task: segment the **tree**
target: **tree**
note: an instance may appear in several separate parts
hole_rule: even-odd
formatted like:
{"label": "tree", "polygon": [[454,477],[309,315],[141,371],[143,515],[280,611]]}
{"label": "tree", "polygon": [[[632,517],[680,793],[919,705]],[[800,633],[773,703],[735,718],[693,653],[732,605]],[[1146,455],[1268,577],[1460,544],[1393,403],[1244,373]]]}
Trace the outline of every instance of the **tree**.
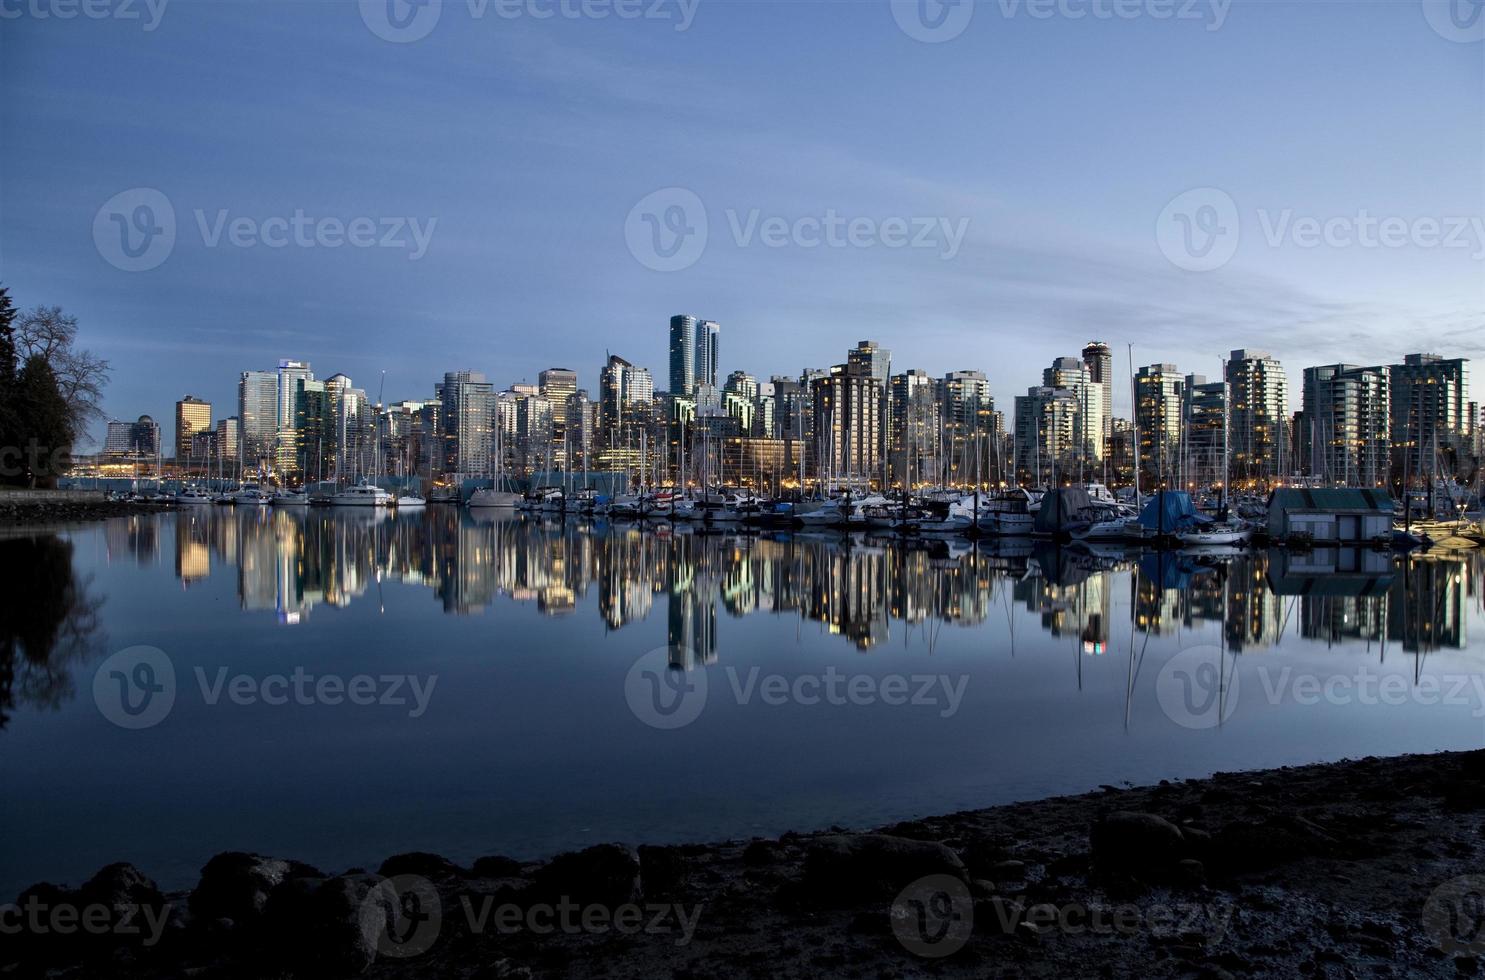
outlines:
{"label": "tree", "polygon": [[0,287],[0,448],[17,445],[14,397],[17,364],[14,325],[16,314],[6,287]]}
{"label": "tree", "polygon": [[5,460],[4,475],[30,486],[55,487],[57,480],[70,466],[70,453],[74,432],[68,405],[49,362],[40,354],[31,354],[17,376],[14,393],[17,421],[17,441],[6,447],[10,454]]}
{"label": "tree", "polygon": [[76,435],[85,432],[89,424],[104,417],[101,405],[103,390],[109,379],[109,363],[88,351],[75,348],[77,318],[64,313],[59,306],[38,306],[19,317],[15,327],[15,349],[20,358],[27,360],[38,355],[48,363],[67,408],[70,431]]}

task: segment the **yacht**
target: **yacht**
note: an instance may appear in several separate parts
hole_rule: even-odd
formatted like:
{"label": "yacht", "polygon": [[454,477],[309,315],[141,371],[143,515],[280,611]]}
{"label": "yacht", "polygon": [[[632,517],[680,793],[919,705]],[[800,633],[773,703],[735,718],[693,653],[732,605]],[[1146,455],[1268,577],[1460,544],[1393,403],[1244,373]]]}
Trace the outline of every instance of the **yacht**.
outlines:
{"label": "yacht", "polygon": [[428,501],[423,497],[411,491],[405,491],[397,496],[392,504],[399,510],[423,509],[426,505]]}
{"label": "yacht", "polygon": [[979,503],[977,527],[980,531],[991,535],[1011,537],[1030,536],[1033,530],[1034,521],[1030,509],[1030,498],[1026,491],[1018,489],[993,492],[984,496]]}
{"label": "yacht", "polygon": [[269,493],[256,484],[246,484],[233,495],[233,503],[239,505],[268,505],[272,499]]}
{"label": "yacht", "polygon": [[1252,532],[1251,528],[1241,522],[1218,522],[1178,533],[1174,536],[1184,545],[1199,546],[1244,544],[1251,538]]}
{"label": "yacht", "polygon": [[475,490],[468,501],[468,505],[472,508],[492,508],[515,509],[522,502],[522,495],[517,492],[490,487]]}
{"label": "yacht", "polygon": [[272,495],[271,503],[275,506],[309,506],[309,496],[302,490],[294,490],[286,488],[281,488]]}
{"label": "yacht", "polygon": [[825,501],[813,510],[803,511],[796,508],[795,519],[806,528],[825,528],[844,527],[847,522],[845,507],[843,500],[836,499]]}
{"label": "yacht", "polygon": [[331,499],[331,505],[336,506],[385,507],[392,505],[393,497],[387,490],[364,481],[335,494]]}
{"label": "yacht", "polygon": [[197,486],[190,485],[184,487],[175,494],[175,503],[183,505],[200,505],[211,504],[213,497],[205,490]]}

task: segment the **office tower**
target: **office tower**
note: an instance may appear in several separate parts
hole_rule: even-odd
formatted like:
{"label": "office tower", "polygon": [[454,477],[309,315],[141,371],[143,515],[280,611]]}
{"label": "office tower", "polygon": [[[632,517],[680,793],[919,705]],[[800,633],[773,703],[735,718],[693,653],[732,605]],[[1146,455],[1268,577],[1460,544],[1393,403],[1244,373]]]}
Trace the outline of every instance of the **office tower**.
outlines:
{"label": "office tower", "polygon": [[239,417],[232,416],[218,421],[214,435],[213,443],[214,457],[210,462],[215,466],[219,459],[224,463],[236,460],[238,456],[239,442],[241,429]]}
{"label": "office tower", "polygon": [[297,415],[297,392],[301,381],[312,381],[314,377],[309,363],[288,359],[280,359],[277,371],[277,399],[275,451],[277,467],[280,473],[286,475],[296,473],[300,455],[299,449],[300,434],[296,427]]}
{"label": "office tower", "polygon": [[909,486],[925,483],[935,483],[943,481],[941,446],[941,401],[937,381],[923,370],[912,369],[891,377],[889,388],[891,435],[891,479],[894,485]]}
{"label": "office tower", "polygon": [[336,456],[336,433],[332,423],[334,415],[330,403],[331,394],[323,381],[300,379],[295,394],[295,428],[298,444],[298,458],[294,469],[306,483],[327,480],[331,474],[330,463]]}
{"label": "office tower", "polygon": [[246,466],[257,468],[276,456],[281,417],[279,375],[269,371],[243,371],[240,376],[238,396],[238,415],[242,431],[242,458]]}
{"label": "office tower", "polygon": [[435,386],[435,393],[441,405],[440,415],[443,428],[443,464],[446,472],[475,476],[491,472],[495,433],[496,394],[493,386],[482,373],[467,371],[446,372],[443,382]]}
{"label": "office tower", "polygon": [[133,451],[143,456],[156,456],[161,450],[159,425],[150,415],[141,415],[133,425],[132,439]]}
{"label": "office tower", "polygon": [[1074,438],[1074,452],[1084,466],[1091,469],[1101,466],[1105,428],[1104,406],[1106,389],[1095,382],[1086,361],[1077,357],[1059,357],[1043,372],[1043,386],[1071,390],[1078,399],[1079,409]]}
{"label": "office tower", "polygon": [[755,399],[759,398],[760,385],[756,378],[741,370],[737,370],[728,375],[726,382],[723,387],[723,392],[735,394],[748,399]]}
{"label": "office tower", "polygon": [[982,475],[993,471],[993,449],[998,440],[997,419],[987,377],[980,371],[956,371],[946,374],[940,386],[945,480],[952,485],[962,485],[974,482],[977,474]]}
{"label": "office tower", "polygon": [[105,456],[121,456],[133,454],[133,434],[134,424],[115,419],[108,421],[103,451]]}
{"label": "office tower", "polygon": [[861,485],[868,484],[879,472],[885,461],[882,450],[884,444],[881,426],[886,390],[882,382],[868,375],[853,373],[847,364],[834,366],[828,375],[812,382],[815,448],[821,478]]}
{"label": "office tower", "polygon": [[551,368],[540,372],[538,379],[538,392],[550,403],[551,425],[550,429],[551,451],[550,457],[553,468],[566,470],[571,468],[568,445],[567,400],[577,392],[577,372],[564,368]]}
{"label": "office tower", "polygon": [[211,425],[212,408],[211,404],[192,395],[188,395],[176,403],[176,434],[175,451],[177,464],[188,465],[192,462],[192,438],[195,433],[209,429]]}
{"label": "office tower", "polygon": [[1103,431],[1102,435],[1106,440],[1112,431],[1113,409],[1112,399],[1113,381],[1112,354],[1107,344],[1095,340],[1088,343],[1081,351],[1082,358],[1088,369],[1091,381],[1101,389]]}
{"label": "office tower", "polygon": [[1380,366],[1362,367],[1342,363],[1305,368],[1303,373],[1302,406],[1297,443],[1299,455],[1291,469],[1322,478],[1325,482],[1345,486],[1381,486],[1387,483],[1390,466],[1390,405],[1388,368]]}
{"label": "office tower", "polygon": [[1184,438],[1179,450],[1181,462],[1181,476],[1178,482],[1187,487],[1213,485],[1222,482],[1228,430],[1227,409],[1227,387],[1225,381],[1208,382],[1203,375],[1186,375],[1183,387],[1183,406],[1182,413]]}
{"label": "office tower", "polygon": [[516,398],[516,446],[519,471],[524,476],[562,468],[562,461],[557,458],[553,435],[556,424],[553,400],[538,394],[529,394]]}
{"label": "office tower", "polygon": [[625,426],[635,419],[636,412],[655,399],[653,380],[648,370],[637,366],[617,355],[610,355],[607,363],[600,372],[599,387],[599,405],[600,437],[602,445],[612,447],[622,444]]}
{"label": "office tower", "polygon": [[717,385],[718,371],[720,326],[716,322],[685,315],[671,317],[669,330],[670,344],[670,369],[669,374],[670,394],[688,396],[693,394],[698,384]]}
{"label": "office tower", "polygon": [[1025,396],[1017,396],[1014,401],[1015,464],[1017,472],[1038,486],[1054,487],[1067,480],[1070,464],[1076,467],[1079,424],[1080,398],[1072,389],[1041,386],[1029,388]]}
{"label": "office tower", "polygon": [[1262,481],[1281,476],[1287,468],[1283,450],[1288,440],[1287,426],[1289,416],[1287,378],[1279,361],[1263,350],[1234,349],[1225,367],[1229,393],[1229,447],[1231,454],[1230,468],[1233,480]]}
{"label": "office tower", "polygon": [[847,364],[856,373],[871,377],[886,385],[890,376],[890,351],[879,346],[876,342],[869,340],[861,340],[856,347],[848,351]]}
{"label": "office tower", "polygon": [[1182,420],[1184,379],[1175,365],[1166,363],[1140,367],[1135,376],[1135,421],[1138,432],[1140,467],[1143,472],[1152,476],[1162,486],[1173,487],[1178,478],[1176,473]]}
{"label": "office tower", "polygon": [[595,416],[594,407],[585,390],[580,389],[567,396],[560,408],[562,414],[566,444],[565,459],[569,468],[575,470],[591,466],[591,455],[594,445],[595,431],[594,426]]}
{"label": "office tower", "polygon": [[1442,477],[1457,467],[1464,449],[1468,427],[1468,387],[1467,358],[1446,359],[1436,354],[1417,353],[1406,356],[1403,364],[1389,366],[1390,406],[1392,442],[1397,451],[1396,474],[1400,477],[1406,472],[1411,479],[1438,472]]}

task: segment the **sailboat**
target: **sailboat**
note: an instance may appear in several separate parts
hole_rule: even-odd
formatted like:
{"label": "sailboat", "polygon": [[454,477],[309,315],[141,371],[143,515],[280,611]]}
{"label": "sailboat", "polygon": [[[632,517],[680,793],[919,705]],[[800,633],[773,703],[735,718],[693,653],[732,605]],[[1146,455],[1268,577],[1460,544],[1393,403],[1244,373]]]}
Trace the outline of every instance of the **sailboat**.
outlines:
{"label": "sailboat", "polygon": [[473,492],[467,504],[472,508],[497,508],[513,510],[523,502],[523,494],[507,489],[499,489],[503,478],[503,466],[502,427],[496,425],[495,460],[491,473],[492,487],[478,489]]}

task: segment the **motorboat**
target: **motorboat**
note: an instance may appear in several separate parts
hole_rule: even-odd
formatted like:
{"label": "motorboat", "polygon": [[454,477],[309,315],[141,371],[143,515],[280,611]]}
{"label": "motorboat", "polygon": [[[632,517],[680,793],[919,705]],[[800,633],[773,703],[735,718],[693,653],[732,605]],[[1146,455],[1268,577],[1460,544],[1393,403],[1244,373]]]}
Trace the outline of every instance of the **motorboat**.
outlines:
{"label": "motorboat", "polygon": [[193,485],[189,485],[179,490],[175,496],[175,503],[183,505],[206,505],[212,503],[212,496],[203,488]]}
{"label": "motorboat", "polygon": [[387,490],[363,480],[359,483],[333,495],[331,499],[331,505],[339,507],[345,506],[368,507],[387,507],[392,505],[393,495]]}
{"label": "motorboat", "polygon": [[296,490],[281,488],[272,495],[271,503],[275,506],[309,506],[309,495],[302,490]]}
{"label": "motorboat", "polygon": [[424,497],[412,492],[405,492],[396,496],[393,506],[400,510],[422,509],[426,506],[427,501]]}
{"label": "motorboat", "polygon": [[272,495],[256,484],[247,484],[233,494],[233,503],[237,505],[260,505],[265,506],[270,504],[272,500]]}
{"label": "motorboat", "polygon": [[1031,536],[1034,525],[1034,519],[1030,511],[1030,498],[1026,491],[1017,489],[992,492],[981,498],[978,508],[977,526],[980,531],[989,535],[1011,537]]}
{"label": "motorboat", "polygon": [[1245,524],[1234,522],[1216,522],[1178,532],[1174,535],[1182,545],[1195,546],[1234,545],[1246,543],[1252,537],[1252,529]]}
{"label": "motorboat", "polygon": [[522,502],[522,495],[517,492],[490,487],[478,489],[473,492],[468,502],[468,506],[472,508],[491,508],[516,509]]}
{"label": "motorboat", "polygon": [[825,501],[815,508],[807,511],[795,508],[795,520],[806,528],[812,529],[846,527],[847,519],[844,501],[838,499]]}

